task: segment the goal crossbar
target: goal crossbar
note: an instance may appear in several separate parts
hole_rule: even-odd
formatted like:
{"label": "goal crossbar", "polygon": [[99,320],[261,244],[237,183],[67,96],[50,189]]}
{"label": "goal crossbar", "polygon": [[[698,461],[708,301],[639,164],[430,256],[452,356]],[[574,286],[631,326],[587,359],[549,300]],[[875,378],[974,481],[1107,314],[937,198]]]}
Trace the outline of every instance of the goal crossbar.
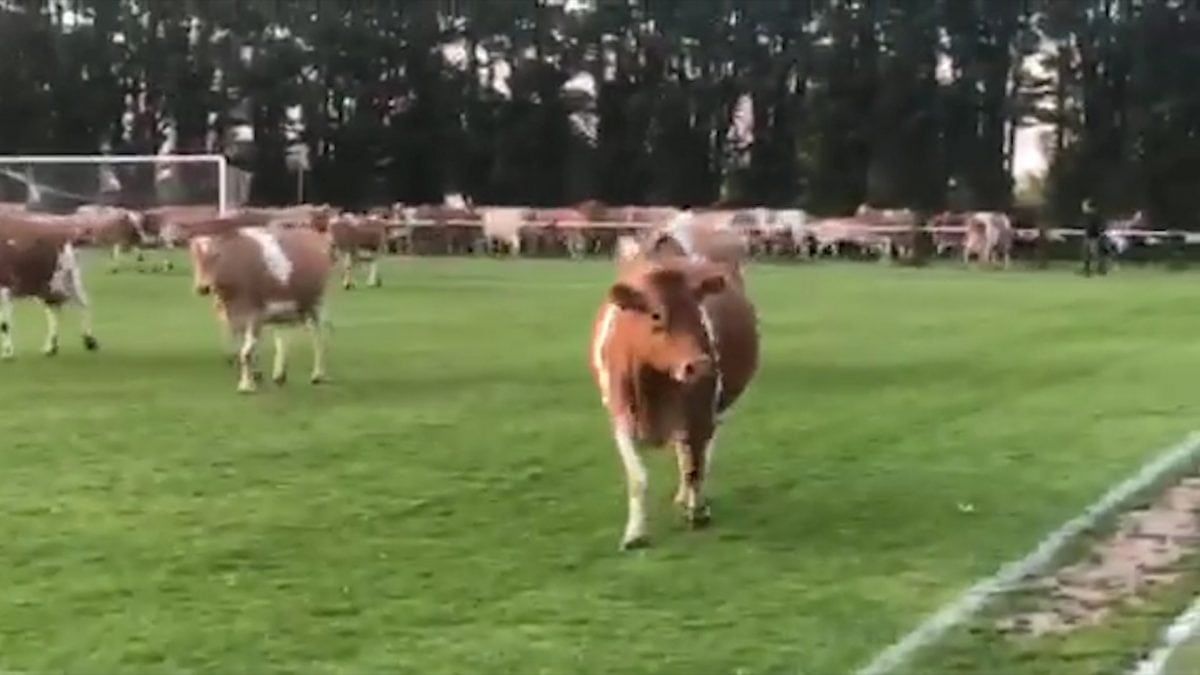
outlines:
{"label": "goal crossbar", "polygon": [[201,154],[125,155],[44,155],[0,155],[0,164],[37,165],[62,164],[73,165],[188,163],[216,163],[218,168],[218,209],[221,216],[228,214],[228,159],[222,154]]}

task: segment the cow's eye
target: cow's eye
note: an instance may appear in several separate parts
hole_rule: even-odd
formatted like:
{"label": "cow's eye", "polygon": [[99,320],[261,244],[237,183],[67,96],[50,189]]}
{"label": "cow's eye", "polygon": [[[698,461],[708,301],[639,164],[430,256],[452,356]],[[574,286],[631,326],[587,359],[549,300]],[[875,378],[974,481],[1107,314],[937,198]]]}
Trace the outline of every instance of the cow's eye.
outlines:
{"label": "cow's eye", "polygon": [[652,312],[651,315],[651,319],[656,323],[661,323],[663,318],[661,312]]}

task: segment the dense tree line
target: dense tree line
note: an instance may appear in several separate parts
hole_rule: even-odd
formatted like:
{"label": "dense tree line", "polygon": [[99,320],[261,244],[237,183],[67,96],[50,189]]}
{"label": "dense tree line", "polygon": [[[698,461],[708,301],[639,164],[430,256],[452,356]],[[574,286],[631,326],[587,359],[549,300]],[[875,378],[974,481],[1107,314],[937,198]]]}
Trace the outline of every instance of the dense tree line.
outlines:
{"label": "dense tree line", "polygon": [[[1053,162],[1043,186],[1020,199],[1041,203],[1052,220],[1071,220],[1084,196],[1114,215],[1142,208],[1160,225],[1189,228],[1200,206],[1200,3],[1191,0],[388,0],[2,0],[0,12],[0,153],[156,152],[169,136],[176,152],[221,148],[254,174],[253,201],[285,204],[296,197],[296,174],[288,156],[304,143],[309,159],[307,198],[351,206],[396,202],[439,202],[446,193],[463,193],[478,203],[568,204],[591,198],[611,203],[748,204],[803,207],[814,213],[845,213],[863,202],[923,209],[1012,207],[1015,132],[1025,124],[1046,123]],[[239,123],[253,130],[252,142],[236,142]]]}

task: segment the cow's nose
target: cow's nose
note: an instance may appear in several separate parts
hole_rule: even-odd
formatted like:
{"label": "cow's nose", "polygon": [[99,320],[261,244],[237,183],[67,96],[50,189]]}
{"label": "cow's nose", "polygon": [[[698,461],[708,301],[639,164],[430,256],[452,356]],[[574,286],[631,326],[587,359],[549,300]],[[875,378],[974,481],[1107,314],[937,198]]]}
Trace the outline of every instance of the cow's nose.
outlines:
{"label": "cow's nose", "polygon": [[211,288],[206,284],[196,285],[196,293],[201,296],[207,296],[211,292]]}
{"label": "cow's nose", "polygon": [[711,372],[712,364],[711,359],[706,356],[701,356],[681,364],[676,370],[675,379],[682,383],[690,383],[702,377],[707,375]]}

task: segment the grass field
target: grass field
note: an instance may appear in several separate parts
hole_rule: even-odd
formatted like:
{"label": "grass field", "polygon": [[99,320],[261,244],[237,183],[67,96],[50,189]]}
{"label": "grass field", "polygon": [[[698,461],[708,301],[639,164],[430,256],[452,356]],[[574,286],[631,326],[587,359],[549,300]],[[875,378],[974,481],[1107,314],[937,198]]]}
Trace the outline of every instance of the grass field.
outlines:
{"label": "grass field", "polygon": [[[1200,279],[1193,275],[1135,271],[1090,281],[1061,272],[970,273],[948,269],[905,270],[872,265],[757,266],[748,277],[761,314],[764,367],[724,428],[711,488],[715,526],[689,533],[670,507],[674,461],[663,454],[650,461],[654,548],[627,555],[617,552],[625,505],[622,472],[585,365],[590,319],[612,273],[607,263],[396,260],[385,266],[385,288],[332,293],[331,385],[309,387],[307,344],[295,341],[292,385],[240,398],[206,301],[191,296],[187,274],[109,276],[92,260],[88,280],[103,350],[84,354],[66,318],[62,353],[54,361],[41,358],[42,312],[28,304],[17,313],[18,361],[0,367],[0,586],[0,669],[30,672],[382,673],[848,673],[981,576],[989,575],[1197,424],[1200,364]],[[1100,663],[1119,663],[1150,632],[1107,641]],[[1053,672],[1034,658],[1021,673]]]}

